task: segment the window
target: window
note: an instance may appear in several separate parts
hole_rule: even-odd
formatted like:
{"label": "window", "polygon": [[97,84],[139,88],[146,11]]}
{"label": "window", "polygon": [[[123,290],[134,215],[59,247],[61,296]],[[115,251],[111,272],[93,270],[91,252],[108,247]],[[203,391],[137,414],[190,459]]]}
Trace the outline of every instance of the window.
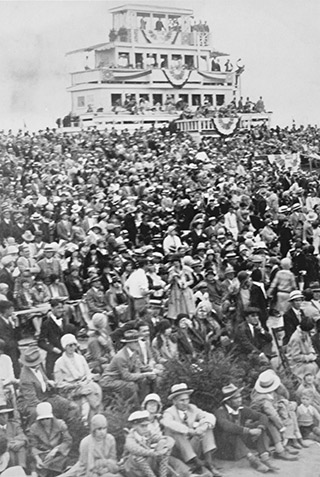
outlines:
{"label": "window", "polygon": [[224,103],[225,99],[225,95],[219,94],[217,94],[216,97],[216,105],[218,106],[222,106]]}
{"label": "window", "polygon": [[192,106],[200,106],[201,104],[201,98],[200,94],[193,94],[192,97]]}
{"label": "window", "polygon": [[111,94],[111,105],[114,106],[121,105],[121,94],[118,94],[114,93],[116,94]]}
{"label": "window", "polygon": [[80,108],[86,107],[85,106],[85,97],[83,96],[78,96],[77,99],[77,107]]}
{"label": "window", "polygon": [[154,94],[152,95],[153,103],[154,106],[158,104],[162,105],[163,103],[162,94]]}
{"label": "window", "polygon": [[193,68],[194,66],[194,57],[191,55],[185,55],[184,60],[185,65],[189,68]]}

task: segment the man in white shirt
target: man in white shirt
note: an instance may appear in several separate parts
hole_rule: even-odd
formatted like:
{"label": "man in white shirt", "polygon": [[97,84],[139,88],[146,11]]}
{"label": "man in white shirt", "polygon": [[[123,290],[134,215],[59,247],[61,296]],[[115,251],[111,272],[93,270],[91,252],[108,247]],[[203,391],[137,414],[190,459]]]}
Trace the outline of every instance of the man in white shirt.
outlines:
{"label": "man in white shirt", "polygon": [[149,293],[149,282],[147,277],[146,272],[148,268],[148,260],[144,259],[141,259],[138,264],[138,268],[132,272],[132,273],[126,281],[124,285],[124,289],[128,296],[130,300],[130,304],[131,318],[134,319],[136,315],[145,310],[147,306]]}
{"label": "man in white shirt", "polygon": [[170,225],[167,230],[167,235],[165,238],[163,242],[163,248],[165,255],[176,253],[178,249],[182,244],[180,239],[177,235],[177,233],[175,225]]}

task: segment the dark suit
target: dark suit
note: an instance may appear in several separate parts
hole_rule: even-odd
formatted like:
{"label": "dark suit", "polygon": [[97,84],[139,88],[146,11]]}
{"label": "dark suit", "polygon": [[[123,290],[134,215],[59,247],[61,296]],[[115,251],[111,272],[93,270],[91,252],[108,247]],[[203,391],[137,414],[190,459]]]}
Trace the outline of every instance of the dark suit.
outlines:
{"label": "dark suit", "polygon": [[[237,416],[229,413],[225,405],[223,405],[215,411],[217,421],[216,422],[215,435],[218,449],[217,454],[219,458],[227,460],[237,460],[247,455],[249,451],[248,447],[252,447],[252,440],[251,442],[247,432],[246,421],[250,420],[254,423],[249,427],[260,427],[266,429],[268,424],[268,418],[262,414],[247,407],[241,407]],[[260,454],[267,451],[265,438],[266,439],[264,431],[255,443],[259,453]]]}
{"label": "dark suit", "polygon": [[18,340],[20,337],[19,329],[13,328],[11,324],[6,322],[0,315],[0,336],[2,340],[4,340],[5,344],[4,353],[11,357],[13,366],[15,377],[18,378],[20,373],[20,368],[19,359],[20,353],[18,345]]}
{"label": "dark suit", "polygon": [[39,347],[47,351],[46,362],[46,373],[49,379],[52,379],[53,372],[55,361],[61,356],[53,352],[53,348],[59,348],[62,352],[62,349],[60,341],[62,336],[68,332],[72,332],[71,325],[67,325],[64,321],[61,329],[49,315],[45,320],[42,325],[40,334],[38,342]]}
{"label": "dark suit", "polygon": [[254,333],[252,335],[251,329],[246,321],[239,325],[236,331],[234,341],[236,353],[247,355],[251,353],[255,353],[260,354],[261,352],[265,352],[265,347],[272,342],[272,337],[269,333],[261,331],[260,329],[254,329]]}
{"label": "dark suit", "polygon": [[61,396],[52,394],[52,390],[48,384],[48,379],[42,367],[40,369],[43,379],[46,384],[46,388],[43,392],[40,382],[32,370],[28,366],[23,366],[21,371],[19,389],[18,409],[23,414],[29,417],[30,423],[36,420],[36,406],[41,402],[47,401],[50,402],[53,408],[54,415],[61,418],[67,422],[74,417],[74,411],[70,409],[71,402]]}
{"label": "dark suit", "polygon": [[8,298],[11,302],[13,299],[14,283],[14,279],[11,272],[5,267],[1,269],[0,270],[0,283],[5,283],[8,285],[9,289],[7,295]]}
{"label": "dark suit", "polygon": [[[292,308],[290,308],[283,316],[285,336],[283,340],[283,344],[286,345],[289,341],[292,334],[293,334],[300,322]],[[303,311],[300,311],[301,315],[301,320],[304,316]]]}
{"label": "dark suit", "polygon": [[259,308],[260,312],[260,321],[264,329],[268,330],[267,329],[266,323],[268,318],[268,310],[267,312],[268,301],[261,288],[257,285],[253,283],[250,290],[250,306]]}

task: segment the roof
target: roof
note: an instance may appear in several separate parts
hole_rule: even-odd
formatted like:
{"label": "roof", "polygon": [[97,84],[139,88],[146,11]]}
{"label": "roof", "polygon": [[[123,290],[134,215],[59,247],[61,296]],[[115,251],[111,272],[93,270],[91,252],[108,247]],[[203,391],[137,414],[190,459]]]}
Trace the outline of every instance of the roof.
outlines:
{"label": "roof", "polygon": [[101,43],[74,50],[71,51],[66,53],[66,57],[67,56],[71,54],[82,52],[88,52],[94,50],[108,49],[113,47],[111,43],[109,42],[103,42],[105,43]]}
{"label": "roof", "polygon": [[109,9],[109,13],[116,13],[126,11],[128,10],[133,11],[149,13],[155,13],[183,15],[193,15],[193,10],[184,8],[166,6],[152,5],[152,2],[151,5],[143,4],[126,4],[116,7]]}

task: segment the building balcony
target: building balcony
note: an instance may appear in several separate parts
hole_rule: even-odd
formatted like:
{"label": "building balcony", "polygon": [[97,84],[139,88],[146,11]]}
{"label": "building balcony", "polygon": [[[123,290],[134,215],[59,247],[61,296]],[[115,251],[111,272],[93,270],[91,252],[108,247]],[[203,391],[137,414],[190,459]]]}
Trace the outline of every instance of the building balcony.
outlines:
{"label": "building balcony", "polygon": [[170,46],[170,45],[186,47],[198,46],[203,48],[210,47],[211,37],[210,32],[189,31],[171,30],[158,31],[154,30],[131,29],[121,28],[117,31],[115,30],[111,30],[109,36],[110,41],[114,43],[135,43],[141,45],[157,45]]}

